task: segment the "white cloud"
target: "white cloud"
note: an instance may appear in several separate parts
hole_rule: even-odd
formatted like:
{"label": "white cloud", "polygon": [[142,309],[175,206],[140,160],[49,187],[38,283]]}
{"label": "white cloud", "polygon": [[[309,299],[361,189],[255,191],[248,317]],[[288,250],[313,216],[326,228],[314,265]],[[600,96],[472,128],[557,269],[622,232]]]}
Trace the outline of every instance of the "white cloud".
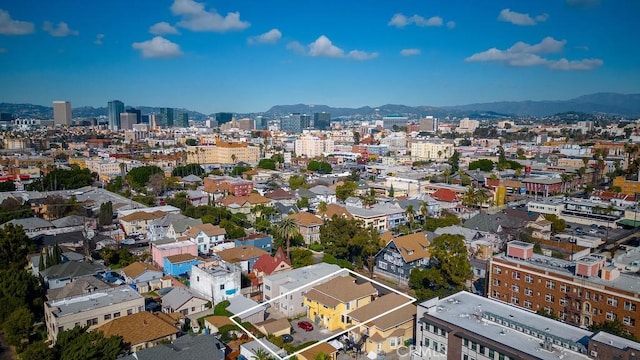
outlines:
{"label": "white cloud", "polygon": [[103,44],[103,40],[105,36],[104,34],[97,34],[95,40],[94,39],[94,44],[98,45],[102,45]]}
{"label": "white cloud", "polygon": [[194,31],[203,31],[222,32],[244,30],[250,26],[249,22],[240,20],[240,12],[230,12],[225,16],[220,15],[216,10],[212,9],[207,11],[204,3],[200,3],[193,0],[175,0],[171,7],[171,11],[175,15],[181,16],[181,20],[176,25]]}
{"label": "white cloud", "polygon": [[320,35],[317,39],[306,46],[307,47],[296,41],[289,42],[286,47],[288,49],[300,55],[303,55],[315,57],[346,58],[360,61],[373,59],[379,56],[379,52],[368,52],[355,49],[346,53],[343,49],[333,44],[331,40],[326,35]]}
{"label": "white cloud", "polygon": [[548,19],[549,15],[545,13],[535,16],[535,18],[531,17],[529,14],[519,13],[506,8],[499,13],[498,20],[500,21],[509,22],[516,25],[525,26],[529,26],[536,25],[537,23],[546,21]]}
{"label": "white cloud", "polygon": [[406,56],[412,56],[419,55],[421,52],[421,50],[416,48],[410,48],[406,49],[402,49],[400,52],[401,55]]}
{"label": "white cloud", "polygon": [[308,45],[309,50],[308,54],[311,56],[332,57],[344,57],[344,51],[338,47],[334,45],[329,38],[324,35],[321,35],[313,42]]}
{"label": "white cloud", "polygon": [[348,58],[361,61],[373,59],[377,58],[380,54],[378,52],[374,52],[370,53],[364,51],[358,50],[351,50],[347,55]]}
{"label": "white cloud", "polygon": [[43,25],[42,29],[47,32],[52,36],[57,37],[64,37],[72,35],[72,36],[76,36],[80,33],[78,31],[70,29],[66,22],[61,22],[56,25],[46,20]]}
{"label": "white cloud", "polygon": [[[390,21],[388,22],[388,26],[394,26],[398,28],[402,28],[408,25],[414,24],[414,25],[422,27],[440,27],[444,25],[444,19],[439,16],[435,16],[428,18],[421,16],[416,14],[408,17],[401,13],[397,13],[392,16]],[[446,23],[448,28],[454,28],[456,22],[450,21]]]}
{"label": "white cloud", "polygon": [[7,11],[0,9],[0,35],[23,35],[32,33],[35,31],[35,27],[33,23],[22,21],[12,19],[10,15]]}
{"label": "white cloud", "polygon": [[154,35],[169,35],[180,34],[180,32],[173,26],[167,22],[159,22],[149,27],[149,32]]}
{"label": "white cloud", "polygon": [[304,46],[300,43],[297,41],[291,41],[293,42],[289,42],[286,46],[287,50],[290,50],[297,54],[301,55],[305,55],[306,54],[306,50]]}
{"label": "white cloud", "polygon": [[589,70],[600,66],[604,63],[599,59],[586,59],[575,61],[569,61],[563,58],[558,60],[549,59],[539,55],[542,54],[557,53],[563,50],[567,40],[556,40],[551,37],[546,37],[541,42],[532,45],[522,42],[517,42],[508,49],[502,50],[496,48],[492,48],[483,52],[477,53],[465,59],[468,62],[495,62],[502,63],[508,66],[517,67],[544,66],[556,70]]}
{"label": "white cloud", "polygon": [[178,44],[172,42],[160,36],[157,36],[152,39],[142,42],[136,42],[132,44],[132,47],[137,50],[140,50],[143,57],[148,58],[168,58],[175,57],[179,56],[183,54]]}
{"label": "white cloud", "polygon": [[282,33],[278,29],[274,28],[262,34],[248,38],[248,44],[273,44],[282,38]]}

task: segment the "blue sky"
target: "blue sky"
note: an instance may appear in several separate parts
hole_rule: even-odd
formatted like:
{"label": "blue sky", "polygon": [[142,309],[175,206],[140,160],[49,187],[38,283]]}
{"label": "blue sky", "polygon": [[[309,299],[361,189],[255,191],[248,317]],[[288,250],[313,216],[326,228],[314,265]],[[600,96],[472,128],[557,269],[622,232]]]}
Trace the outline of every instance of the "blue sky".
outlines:
{"label": "blue sky", "polygon": [[23,102],[48,105],[54,100],[70,100],[73,106],[105,106],[108,100],[119,99],[130,105],[183,107],[206,113],[221,111],[256,112],[268,110],[272,105],[301,103],[351,107],[393,104],[441,106],[507,100],[560,100],[596,92],[640,93],[640,0],[503,0],[481,1],[456,0],[336,1],[175,0],[99,1],[73,0],[5,0],[0,5],[0,102]]}

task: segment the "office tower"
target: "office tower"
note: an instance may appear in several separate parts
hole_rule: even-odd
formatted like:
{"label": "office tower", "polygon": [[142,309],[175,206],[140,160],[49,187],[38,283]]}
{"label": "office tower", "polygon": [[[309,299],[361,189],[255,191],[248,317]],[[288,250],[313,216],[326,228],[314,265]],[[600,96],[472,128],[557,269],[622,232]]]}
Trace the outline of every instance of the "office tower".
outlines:
{"label": "office tower", "polygon": [[220,112],[215,114],[215,118],[217,122],[218,126],[220,126],[225,123],[230,122],[233,118],[233,114],[231,113]]}
{"label": "office tower", "polygon": [[423,132],[436,132],[438,129],[438,119],[433,117],[434,116],[427,116],[426,118],[420,119],[419,126],[420,124],[420,131]]}
{"label": "office tower", "polygon": [[331,120],[331,114],[327,112],[322,112],[320,113],[314,113],[313,124],[310,126],[317,129],[321,129],[329,127]]}
{"label": "office tower", "polygon": [[119,130],[130,130],[132,129],[134,124],[137,124],[137,117],[136,113],[128,112],[124,112],[120,114],[120,120],[121,124]]}
{"label": "office tower", "polygon": [[266,117],[262,116],[257,116],[255,120],[255,129],[258,130],[267,130],[268,126],[268,120]]}
{"label": "office tower", "polygon": [[157,121],[156,126],[165,128],[174,126],[174,109],[172,108],[160,108],[160,113],[158,117],[157,116]]}
{"label": "office tower", "polygon": [[177,115],[176,113],[174,124],[175,127],[187,127],[189,126],[188,113],[178,113]]}
{"label": "office tower", "polygon": [[294,113],[281,119],[281,130],[286,132],[293,133],[301,133],[305,129],[309,128],[310,122],[311,117],[309,115],[297,113]]}
{"label": "office tower", "polygon": [[131,113],[136,115],[136,122],[134,123],[141,123],[142,119],[141,110],[136,109],[132,107],[127,107],[126,111],[124,112],[129,113]]}
{"label": "office tower", "polygon": [[70,102],[66,101],[53,101],[54,123],[57,125],[71,125],[72,113],[71,106]]}
{"label": "office tower", "polygon": [[399,127],[403,127],[407,126],[408,121],[408,117],[404,116],[401,116],[393,115],[391,116],[387,116],[382,118],[383,124],[383,128],[386,129],[393,129],[394,126]]}
{"label": "office tower", "polygon": [[141,115],[140,123],[145,124],[149,124],[149,119],[150,119],[149,115]]}
{"label": "office tower", "polygon": [[121,124],[120,118],[120,114],[124,112],[125,108],[124,103],[118,100],[108,101],[108,110],[109,128],[113,130],[117,130],[120,128]]}
{"label": "office tower", "polygon": [[0,121],[11,121],[12,119],[12,114],[10,113],[5,112],[1,112],[0,115]]}

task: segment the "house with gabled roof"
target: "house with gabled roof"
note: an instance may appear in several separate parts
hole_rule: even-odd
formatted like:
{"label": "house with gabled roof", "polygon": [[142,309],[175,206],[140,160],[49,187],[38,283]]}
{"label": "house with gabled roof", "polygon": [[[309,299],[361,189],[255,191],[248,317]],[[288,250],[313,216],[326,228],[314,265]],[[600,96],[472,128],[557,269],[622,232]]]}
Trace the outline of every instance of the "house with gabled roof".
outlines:
{"label": "house with gabled roof", "polygon": [[193,226],[202,224],[202,219],[196,219],[180,214],[169,213],[165,216],[152,222],[149,227],[148,232],[148,236],[151,241],[156,241],[166,237],[173,239],[177,239],[183,236]]}
{"label": "house with gabled roof", "polygon": [[250,246],[238,246],[216,252],[219,257],[226,262],[238,265],[244,273],[251,272],[256,261],[262,256],[268,254],[267,252],[261,249],[248,245]]}
{"label": "house with gabled roof", "polygon": [[447,210],[453,212],[457,212],[461,211],[462,207],[462,198],[454,191],[450,189],[446,188],[439,188],[429,196],[439,203],[441,210]]}
{"label": "house with gabled roof", "polygon": [[350,276],[343,276],[334,278],[318,285],[314,286],[303,294],[304,303],[307,308],[307,317],[313,321],[316,325],[325,328],[330,331],[334,331],[340,329],[345,329],[349,327],[349,319],[347,314],[352,311],[368,304],[378,295],[378,292],[369,281],[359,284],[355,281],[356,279]]}
{"label": "house with gabled roof", "polygon": [[162,311],[165,313],[170,313],[177,312],[185,316],[207,310],[211,304],[209,300],[188,288],[184,288],[176,287],[162,297]]}
{"label": "house with gabled roof", "polygon": [[62,264],[53,265],[46,269],[40,271],[40,274],[43,278],[48,289],[53,289],[62,287],[80,277],[90,275],[100,275],[105,273],[108,269],[103,265],[98,263],[70,261]]}
{"label": "house with gabled roof", "polygon": [[68,298],[84,294],[87,294],[112,287],[114,286],[104,281],[103,281],[101,277],[90,275],[75,278],[74,281],[70,282],[63,287],[48,289],[46,293],[46,297],[48,301],[59,300],[57,299]]}
{"label": "house with gabled roof", "polygon": [[324,222],[321,218],[317,216],[307,212],[300,212],[293,214],[287,216],[292,219],[296,222],[298,228],[298,232],[302,235],[304,242],[308,245],[320,241],[320,227]]}
{"label": "house with gabled roof", "polygon": [[251,193],[247,196],[237,196],[229,195],[219,200],[219,203],[229,209],[231,212],[249,214],[251,211],[251,209],[258,205],[264,205],[266,206],[271,205],[272,201],[269,199],[259,194],[255,193]]}
{"label": "house with gabled roof", "polygon": [[331,219],[334,215],[340,218],[350,219],[354,218],[345,207],[337,204],[327,204],[326,210],[322,211],[318,210],[318,214],[320,215],[322,219]]}
{"label": "house with gabled roof", "polygon": [[95,331],[99,331],[103,333],[105,337],[117,336],[121,336],[124,343],[129,344],[129,350],[135,352],[147,348],[153,347],[162,342],[175,340],[181,329],[175,327],[173,323],[167,322],[164,318],[146,311],[143,311],[138,313],[114,319],[96,328]]}
{"label": "house with gabled roof", "polygon": [[185,233],[184,238],[186,238],[197,245],[199,254],[207,254],[214,250],[215,247],[225,241],[226,230],[216,225],[205,223],[207,224],[195,225],[192,227]]}
{"label": "house with gabled roof", "polygon": [[[415,322],[416,308],[407,297],[392,292],[374,300],[370,303],[349,313],[350,326],[362,325],[350,331],[348,336],[359,346],[359,350],[366,354],[372,352],[376,354],[387,354],[395,352],[401,347],[405,347],[405,341],[413,339],[413,333]],[[381,313],[386,315],[378,317]]]}
{"label": "house with gabled roof", "polygon": [[161,279],[163,276],[163,271],[151,264],[147,264],[140,262],[135,262],[119,270],[119,272],[123,277],[126,283],[132,285],[149,282],[149,281]]}
{"label": "house with gabled roof", "polygon": [[264,276],[271,275],[281,271],[286,271],[292,268],[290,259],[286,255],[282,247],[279,247],[274,255],[266,254],[260,256],[253,266],[253,272],[259,280]]}
{"label": "house with gabled roof", "polygon": [[425,267],[429,264],[430,256],[429,248],[430,244],[425,233],[418,232],[413,234],[396,237],[389,233],[386,233],[381,236],[381,240],[387,241],[385,246],[375,255],[375,260],[374,273],[403,281],[408,281],[412,268]]}
{"label": "house with gabled roof", "polygon": [[203,263],[204,259],[199,256],[189,254],[185,253],[186,254],[178,254],[170,256],[165,257],[163,263],[164,264],[163,268],[165,273],[169,275],[178,276],[185,274],[190,274],[193,266],[197,266],[202,263]]}
{"label": "house with gabled roof", "polygon": [[123,216],[119,218],[119,222],[122,228],[127,235],[135,233],[145,235],[147,234],[147,230],[149,226],[152,222],[165,216],[167,214],[160,210],[151,212],[141,211],[136,212]]}

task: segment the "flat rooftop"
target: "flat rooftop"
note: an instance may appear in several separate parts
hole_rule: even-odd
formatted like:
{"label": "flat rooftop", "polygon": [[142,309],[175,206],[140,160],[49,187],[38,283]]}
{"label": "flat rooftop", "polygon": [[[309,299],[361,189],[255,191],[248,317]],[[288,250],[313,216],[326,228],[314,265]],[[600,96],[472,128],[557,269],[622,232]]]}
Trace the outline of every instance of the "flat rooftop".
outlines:
{"label": "flat rooftop", "polygon": [[[534,254],[530,260],[524,260],[507,256],[503,253],[494,256],[494,259],[499,259],[513,263],[518,264],[526,265],[533,268],[541,270],[542,275],[546,271],[552,272],[556,274],[572,277],[574,281],[581,283],[588,282],[601,286],[603,285],[617,289],[636,293],[640,293],[640,276],[623,273],[618,277],[613,280],[605,280],[595,276],[587,277],[575,276],[575,262],[559,259],[537,254]],[[582,261],[582,258],[576,261]]]}
{"label": "flat rooftop", "polygon": [[[592,334],[590,331],[559,322],[513,306],[466,292],[461,292],[439,300],[433,299],[421,303],[420,307],[429,309],[424,313],[432,317],[461,328],[477,336],[489,339],[516,350],[529,354],[538,359],[548,360],[567,359],[587,359],[586,350],[588,339]],[[541,349],[545,338],[549,338],[554,341],[554,352]],[[581,355],[580,350],[586,352]]]}
{"label": "flat rooftop", "polygon": [[83,311],[87,311],[115,304],[121,303],[144,298],[128,285],[122,285],[114,288],[99,290],[93,293],[46,302],[49,308],[57,307],[58,309],[52,313],[57,317],[61,317],[78,313]]}
{"label": "flat rooftop", "polygon": [[[306,285],[318,279],[340,271],[342,269],[338,266],[333,264],[321,263],[316,264],[288,271],[281,272],[265,277],[265,279],[269,279],[271,282],[280,284],[280,286],[285,286],[289,289],[301,288]],[[344,275],[348,274],[345,270]]]}

